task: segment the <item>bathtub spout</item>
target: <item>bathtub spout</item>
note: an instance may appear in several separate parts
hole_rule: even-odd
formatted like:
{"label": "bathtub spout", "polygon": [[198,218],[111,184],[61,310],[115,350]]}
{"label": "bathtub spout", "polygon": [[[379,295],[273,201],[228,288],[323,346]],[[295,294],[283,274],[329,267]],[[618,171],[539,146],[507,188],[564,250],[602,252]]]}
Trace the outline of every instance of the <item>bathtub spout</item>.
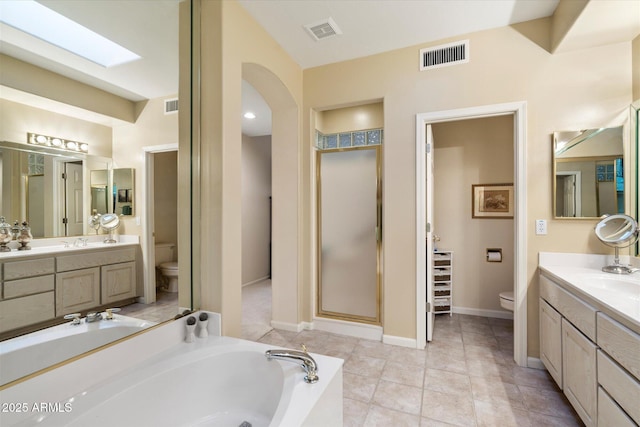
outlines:
{"label": "bathtub spout", "polygon": [[307,374],[304,378],[305,382],[310,383],[316,383],[319,378],[317,374],[317,362],[305,351],[299,351],[284,349],[277,349],[275,350],[266,350],[265,355],[269,360],[274,359],[289,361],[300,364],[306,373]]}

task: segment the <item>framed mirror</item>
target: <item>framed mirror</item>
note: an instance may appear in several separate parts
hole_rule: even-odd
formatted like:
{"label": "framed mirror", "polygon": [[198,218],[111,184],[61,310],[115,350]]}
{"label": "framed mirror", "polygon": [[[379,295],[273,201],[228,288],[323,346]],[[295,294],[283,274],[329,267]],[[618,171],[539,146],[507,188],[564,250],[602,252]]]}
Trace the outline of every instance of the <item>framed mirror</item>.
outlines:
{"label": "framed mirror", "polygon": [[130,216],[134,215],[134,168],[126,168],[124,169],[115,169],[112,171],[113,191],[113,213],[124,216]]}
{"label": "framed mirror", "polygon": [[558,131],[553,134],[553,210],[555,219],[576,218],[598,218],[604,215],[611,215],[625,212],[625,163],[623,143],[623,125],[618,127],[589,129],[578,131]]}

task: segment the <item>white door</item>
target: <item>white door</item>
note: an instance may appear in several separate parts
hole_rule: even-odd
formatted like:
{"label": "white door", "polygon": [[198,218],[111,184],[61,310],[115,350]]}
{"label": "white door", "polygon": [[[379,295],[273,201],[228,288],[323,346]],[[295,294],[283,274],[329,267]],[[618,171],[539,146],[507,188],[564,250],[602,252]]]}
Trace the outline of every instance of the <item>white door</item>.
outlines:
{"label": "white door", "polygon": [[425,178],[426,198],[426,273],[427,331],[427,341],[432,341],[435,317],[433,276],[433,255],[434,247],[433,243],[434,229],[433,212],[434,190],[433,163],[434,161],[432,125],[426,125],[426,160],[425,164],[426,168]]}
{"label": "white door", "polygon": [[66,203],[65,208],[67,221],[66,236],[79,236],[83,235],[84,216],[83,213],[83,179],[82,164],[74,163],[65,163],[65,170],[66,175],[65,186]]}

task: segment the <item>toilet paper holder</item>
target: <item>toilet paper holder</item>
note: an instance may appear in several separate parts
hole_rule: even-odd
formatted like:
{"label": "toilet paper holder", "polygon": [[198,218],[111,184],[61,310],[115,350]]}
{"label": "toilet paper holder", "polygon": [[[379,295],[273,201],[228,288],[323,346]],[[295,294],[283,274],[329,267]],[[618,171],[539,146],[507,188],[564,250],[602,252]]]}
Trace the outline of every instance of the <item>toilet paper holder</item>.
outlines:
{"label": "toilet paper holder", "polygon": [[486,258],[487,262],[502,262],[502,249],[500,248],[487,248],[486,251]]}

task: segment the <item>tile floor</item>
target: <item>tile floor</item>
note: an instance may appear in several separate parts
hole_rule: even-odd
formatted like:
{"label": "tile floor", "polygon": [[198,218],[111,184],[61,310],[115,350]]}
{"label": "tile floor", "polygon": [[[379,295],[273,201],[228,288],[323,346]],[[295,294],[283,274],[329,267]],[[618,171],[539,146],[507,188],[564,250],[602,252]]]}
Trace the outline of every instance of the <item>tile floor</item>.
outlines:
{"label": "tile floor", "polygon": [[[581,422],[565,398],[546,371],[519,367],[513,361],[513,334],[512,321],[464,315],[440,315],[436,317],[434,339],[424,351],[388,345],[377,342],[318,331],[303,331],[299,333],[271,329],[268,325],[270,314],[270,282],[243,287],[243,337],[278,346],[298,348],[304,343],[309,351],[344,358],[344,426],[394,426],[493,426],[497,427],[520,426],[581,426]],[[260,321],[265,332],[259,339]]]}
{"label": "tile floor", "polygon": [[[271,328],[271,282],[267,280],[243,288],[243,315],[242,330],[243,338],[280,347],[298,348],[304,343],[309,351],[345,359],[343,377],[344,386],[343,407],[345,427],[456,426],[518,427],[567,426],[582,426],[581,422],[565,398],[546,371],[519,367],[513,361],[513,334],[512,321],[464,315],[437,315],[433,339],[424,351],[388,345],[377,342],[318,331],[290,332]],[[170,319],[177,311],[177,296],[162,292],[154,305],[134,304],[124,308],[121,313],[154,321]]]}

